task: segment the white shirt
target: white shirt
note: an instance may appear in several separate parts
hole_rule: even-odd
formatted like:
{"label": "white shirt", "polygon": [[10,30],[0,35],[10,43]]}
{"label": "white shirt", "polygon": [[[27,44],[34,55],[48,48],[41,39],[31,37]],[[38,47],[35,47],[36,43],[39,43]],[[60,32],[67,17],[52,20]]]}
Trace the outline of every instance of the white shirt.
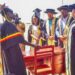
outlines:
{"label": "white shirt", "polygon": [[[57,23],[56,32],[56,36],[58,37],[63,34],[63,32],[65,28],[66,24],[68,20],[68,16],[65,18],[61,18],[63,17],[59,18],[59,19]],[[58,31],[60,30],[58,26],[59,24],[60,27],[62,32]],[[61,34],[60,35],[60,33],[61,33]]]}

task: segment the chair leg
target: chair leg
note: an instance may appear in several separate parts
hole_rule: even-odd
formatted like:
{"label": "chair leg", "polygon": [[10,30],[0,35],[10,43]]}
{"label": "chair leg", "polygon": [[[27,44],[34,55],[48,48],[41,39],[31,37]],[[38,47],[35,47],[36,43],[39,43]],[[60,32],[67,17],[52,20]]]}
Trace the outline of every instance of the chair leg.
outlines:
{"label": "chair leg", "polygon": [[30,75],[30,72],[28,70],[28,75]]}

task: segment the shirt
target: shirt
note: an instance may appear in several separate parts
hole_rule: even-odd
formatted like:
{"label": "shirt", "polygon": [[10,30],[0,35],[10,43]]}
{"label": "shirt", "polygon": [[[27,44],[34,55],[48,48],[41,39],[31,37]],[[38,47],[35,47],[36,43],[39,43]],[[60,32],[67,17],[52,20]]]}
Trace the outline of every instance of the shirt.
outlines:
{"label": "shirt", "polygon": [[[61,35],[63,35],[66,24],[68,20],[68,17],[64,18],[60,18],[57,23],[56,32],[56,36],[59,37]],[[60,33],[60,29],[61,27],[61,32]],[[59,25],[60,27],[58,27],[58,23]]]}

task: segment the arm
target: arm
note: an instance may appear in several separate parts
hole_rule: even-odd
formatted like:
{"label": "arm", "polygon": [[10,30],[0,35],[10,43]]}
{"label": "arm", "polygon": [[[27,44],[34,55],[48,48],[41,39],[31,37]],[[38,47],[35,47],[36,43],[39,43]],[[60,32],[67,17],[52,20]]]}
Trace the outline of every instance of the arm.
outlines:
{"label": "arm", "polygon": [[59,31],[58,21],[57,20],[56,26],[55,33],[58,38],[60,36]]}
{"label": "arm", "polygon": [[24,44],[27,45],[34,47],[38,47],[38,46],[30,43],[25,40],[24,39]]}

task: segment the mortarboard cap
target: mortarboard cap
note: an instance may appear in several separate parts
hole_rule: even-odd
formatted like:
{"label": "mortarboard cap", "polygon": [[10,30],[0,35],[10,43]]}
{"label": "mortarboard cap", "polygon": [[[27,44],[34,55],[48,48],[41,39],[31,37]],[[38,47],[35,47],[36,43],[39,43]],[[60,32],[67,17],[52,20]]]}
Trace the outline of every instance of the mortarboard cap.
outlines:
{"label": "mortarboard cap", "polygon": [[69,5],[69,9],[71,12],[74,8],[75,10],[75,4],[71,4],[73,5]]}
{"label": "mortarboard cap", "polygon": [[57,11],[56,13],[54,9],[46,9],[45,13],[51,12],[49,13],[57,14]]}
{"label": "mortarboard cap", "polygon": [[32,11],[34,12],[41,12],[42,10],[38,8],[37,8]]}
{"label": "mortarboard cap", "polygon": [[56,9],[60,10],[58,11],[65,10],[69,11],[69,6],[68,5],[64,5]]}

